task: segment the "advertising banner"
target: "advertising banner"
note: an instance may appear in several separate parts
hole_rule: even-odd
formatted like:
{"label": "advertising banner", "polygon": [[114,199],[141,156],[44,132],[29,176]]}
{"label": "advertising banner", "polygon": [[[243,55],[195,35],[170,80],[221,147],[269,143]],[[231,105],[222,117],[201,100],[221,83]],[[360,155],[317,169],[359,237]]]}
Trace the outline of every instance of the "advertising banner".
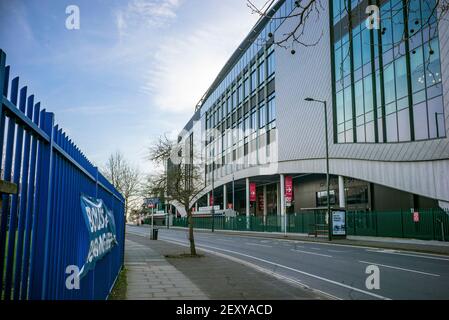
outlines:
{"label": "advertising banner", "polygon": [[346,212],[344,211],[333,211],[332,214],[332,234],[334,235],[341,236],[345,236],[346,234]]}
{"label": "advertising banner", "polygon": [[256,183],[250,183],[249,188],[250,186],[250,202],[256,202]]}
{"label": "advertising banner", "polygon": [[89,251],[85,262],[80,271],[80,279],[84,277],[89,271],[95,268],[95,264],[110,252],[118,244],[117,241],[116,227],[113,212],[109,210],[101,199],[97,199],[83,195],[81,195],[81,208],[89,235]]}
{"label": "advertising banner", "polygon": [[286,176],[285,179],[285,198],[286,206],[289,207],[291,206],[293,198],[293,184],[292,177],[290,176]]}

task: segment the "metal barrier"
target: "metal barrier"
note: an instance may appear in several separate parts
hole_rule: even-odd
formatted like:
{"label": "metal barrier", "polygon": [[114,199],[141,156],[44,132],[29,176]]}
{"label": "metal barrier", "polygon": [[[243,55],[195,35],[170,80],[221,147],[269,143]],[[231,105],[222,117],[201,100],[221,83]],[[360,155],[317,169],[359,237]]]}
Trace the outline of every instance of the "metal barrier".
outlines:
{"label": "metal barrier", "polygon": [[[359,211],[347,211],[347,229],[348,235],[382,237],[405,238],[428,240],[449,241],[449,212],[439,208],[432,209],[419,210],[419,221],[414,221],[414,213],[407,211],[390,211],[386,212],[374,211],[361,212]],[[246,220],[246,216],[228,217],[216,217],[214,223],[215,229],[220,230],[248,231],[271,232],[282,232],[282,220],[280,216],[272,215],[268,215],[265,220],[262,216],[251,216],[249,219],[249,228],[247,228]],[[302,212],[288,215],[287,226],[287,232],[291,233],[310,234],[316,234],[317,226],[324,231],[327,224],[326,215],[326,210],[310,210]],[[194,228],[201,229],[211,229],[212,223],[212,218],[193,218]],[[173,221],[173,226],[188,227],[187,218],[178,218]]]}
{"label": "metal barrier", "polygon": [[[0,49],[0,88],[1,92],[0,129],[0,163],[1,179],[18,185],[18,195],[3,194],[0,215],[0,286],[2,299],[106,299],[109,294],[123,264],[124,256],[124,200],[117,190],[100,174],[98,170],[54,122],[54,114],[41,109],[40,103],[35,103],[33,95],[28,96],[27,87],[19,88],[19,78],[13,78],[9,91],[9,79],[10,67],[5,65],[6,55]],[[116,227],[117,245],[104,258],[97,262],[95,268],[79,281],[79,289],[66,286],[68,265],[81,267],[85,262],[90,248],[90,236],[81,208],[80,200],[81,194],[100,199],[113,213]]]}

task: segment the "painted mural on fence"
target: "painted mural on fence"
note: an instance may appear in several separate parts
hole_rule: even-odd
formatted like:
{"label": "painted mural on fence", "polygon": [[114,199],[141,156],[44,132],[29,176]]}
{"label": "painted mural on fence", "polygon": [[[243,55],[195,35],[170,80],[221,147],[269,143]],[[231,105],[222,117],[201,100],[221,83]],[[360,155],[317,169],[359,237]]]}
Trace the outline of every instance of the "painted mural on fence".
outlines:
{"label": "painted mural on fence", "polygon": [[90,245],[89,246],[89,251],[85,263],[80,271],[80,278],[82,278],[91,270],[95,268],[95,263],[106,255],[118,244],[117,239],[116,229],[114,216],[112,211],[107,208],[103,201],[103,200],[81,195],[81,207],[89,234]]}

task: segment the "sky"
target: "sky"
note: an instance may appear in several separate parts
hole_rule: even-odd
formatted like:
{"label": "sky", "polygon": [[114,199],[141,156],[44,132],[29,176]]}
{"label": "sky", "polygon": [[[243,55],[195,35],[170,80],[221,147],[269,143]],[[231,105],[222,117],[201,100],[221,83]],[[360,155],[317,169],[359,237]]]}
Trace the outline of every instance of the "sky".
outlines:
{"label": "sky", "polygon": [[[7,53],[7,64],[11,66],[11,77],[20,76],[20,85],[27,85],[28,89],[47,110],[55,113],[56,121],[94,164],[102,167],[111,153],[121,151],[129,161],[145,172],[151,171],[151,165],[146,159],[147,149],[158,136],[165,134],[173,135],[181,130],[193,114],[195,106],[217,75],[230,56],[248,33],[259,17],[248,8],[246,0],[23,0],[0,0],[0,48]],[[76,5],[79,9],[79,29],[66,29],[66,20],[72,21],[71,11],[66,14],[66,7]],[[266,0],[255,0],[255,4],[263,4]]]}

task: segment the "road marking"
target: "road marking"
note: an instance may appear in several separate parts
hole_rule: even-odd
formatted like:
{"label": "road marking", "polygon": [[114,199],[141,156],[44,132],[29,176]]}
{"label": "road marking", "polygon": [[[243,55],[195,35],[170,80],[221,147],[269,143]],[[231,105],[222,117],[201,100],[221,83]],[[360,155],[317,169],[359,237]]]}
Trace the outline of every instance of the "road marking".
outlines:
{"label": "road marking", "polygon": [[338,250],[334,250],[328,249],[327,251],[335,253],[344,253],[345,251]]}
{"label": "road marking", "polygon": [[320,251],[322,250],[319,248],[318,248],[311,247],[310,249]]}
{"label": "road marking", "polygon": [[245,243],[246,245],[259,246],[272,248],[272,246],[262,244],[252,243]]}
{"label": "road marking", "polygon": [[366,251],[378,253],[392,254],[397,255],[415,257],[429,259],[439,260],[444,261],[449,261],[449,259],[448,258],[444,258],[440,256],[435,255],[417,254],[406,253],[400,252],[393,250],[374,250],[370,249],[372,250],[366,250]]}
{"label": "road marking", "polygon": [[[269,264],[302,274],[320,280],[339,286],[367,295],[380,299],[385,300],[390,300],[392,299],[370,292],[348,285],[329,279],[319,276],[306,272],[286,266],[270,261],[242,253],[230,250],[220,248],[211,246],[201,245],[197,245],[197,247],[202,248],[200,247],[218,250],[242,256]],[[173,240],[169,240],[165,238],[164,240],[186,246],[184,243]]]}
{"label": "road marking", "polygon": [[392,266],[375,263],[373,262],[359,261],[359,262],[364,264],[380,266],[382,267],[394,269],[404,271],[416,273],[431,276],[438,277],[441,275],[429,273],[415,270],[403,268]]}
{"label": "road marking", "polygon": [[[210,250],[204,248],[200,246],[202,251],[216,255],[232,261],[234,261],[242,264],[279,279],[292,284],[305,288],[323,295],[335,300],[343,300],[343,299],[323,291],[316,289],[312,288],[309,286],[294,278],[289,277],[268,269],[264,268],[260,266],[245,260],[232,256],[221,253],[216,251]],[[185,247],[189,247],[189,245],[172,240],[166,239],[161,239],[164,241]]]}
{"label": "road marking", "polygon": [[332,256],[324,254],[322,254],[311,252],[300,250],[295,249],[291,249],[291,251],[303,253],[308,254],[320,256],[332,258]]}

